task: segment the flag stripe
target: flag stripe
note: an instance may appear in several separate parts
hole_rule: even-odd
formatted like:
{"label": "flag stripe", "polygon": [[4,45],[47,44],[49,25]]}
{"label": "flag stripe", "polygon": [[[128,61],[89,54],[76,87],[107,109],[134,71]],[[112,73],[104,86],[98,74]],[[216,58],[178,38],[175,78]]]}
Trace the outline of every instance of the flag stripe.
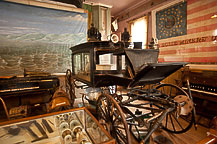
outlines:
{"label": "flag stripe", "polygon": [[176,54],[177,52],[177,50],[173,50],[161,51],[160,49],[159,55],[165,55],[172,54]]}
{"label": "flag stripe", "polygon": [[199,6],[197,7],[187,11],[188,16],[189,15],[197,12],[200,11],[204,10],[217,6],[217,2],[215,1],[201,6]]}
{"label": "flag stripe", "polygon": [[[217,51],[213,51],[209,52],[201,52],[187,53],[178,53],[177,52],[176,57],[185,57],[183,58],[192,57],[212,57],[217,56]],[[159,58],[165,57],[166,58],[171,58],[175,56],[174,54],[169,54],[171,55],[160,55]]]}
{"label": "flag stripe", "polygon": [[158,61],[161,62],[183,62],[181,61],[190,62],[195,62],[202,63],[200,62],[205,63],[212,63],[210,62],[216,63],[217,61],[217,57],[195,57],[181,58],[174,57],[174,58],[169,60],[164,58],[159,58]]}
{"label": "flag stripe", "polygon": [[215,30],[217,27],[217,23],[215,24],[208,25],[206,26],[202,26],[197,28],[189,29],[187,30],[187,34],[189,34],[201,32],[212,30]]}
{"label": "flag stripe", "polygon": [[[197,12],[189,15],[187,15],[187,19],[189,20],[190,19],[197,18],[195,17],[206,15],[211,13],[215,13],[216,15],[217,11],[217,6],[213,7],[212,8],[200,11]],[[187,7],[188,9],[188,6]]]}
{"label": "flag stripe", "polygon": [[176,54],[181,53],[188,53],[203,52],[210,52],[217,51],[217,46],[212,46],[214,47],[207,47],[195,48],[181,49],[174,50],[160,51],[160,55]]}
{"label": "flag stripe", "polygon": [[194,3],[199,1],[197,0],[187,0],[187,4],[189,5]]}
{"label": "flag stripe", "polygon": [[191,24],[187,25],[187,28],[188,30],[200,27],[209,25],[216,24],[217,23],[217,19],[215,19],[217,18],[213,19],[209,18],[211,19],[206,20]]}
{"label": "flag stripe", "polygon": [[189,0],[187,0],[188,10],[190,10],[197,7],[201,6],[207,3],[210,3],[215,1],[217,0],[208,0],[206,1],[202,0],[198,0],[195,2],[191,4],[188,3]]}
{"label": "flag stripe", "polygon": [[208,42],[200,43],[196,43],[192,45],[193,44],[185,45],[176,46],[164,47],[160,47],[160,51],[162,52],[166,51],[175,50],[185,49],[196,48],[211,47],[213,47],[217,46],[217,43],[214,43],[214,40],[212,43]]}
{"label": "flag stripe", "polygon": [[211,16],[214,16],[212,15],[216,14],[216,12],[208,14],[207,15],[201,16],[195,18],[189,19],[187,19],[187,23],[188,25],[191,24],[195,23],[206,20],[210,20]]}
{"label": "flag stripe", "polygon": [[191,38],[194,38],[208,36],[212,36],[213,34],[213,30],[212,30],[210,31],[209,31],[197,33],[190,34],[176,37],[165,39],[159,40],[159,43],[169,42],[179,40],[183,40]]}
{"label": "flag stripe", "polygon": [[183,45],[196,44],[200,43],[201,44],[207,42],[212,42],[216,43],[215,41],[217,40],[217,36],[202,36],[204,37],[200,37],[192,38],[192,37],[188,39],[188,38],[183,40],[171,41],[163,43],[159,43],[159,45],[161,48],[168,47],[177,46],[175,47]]}

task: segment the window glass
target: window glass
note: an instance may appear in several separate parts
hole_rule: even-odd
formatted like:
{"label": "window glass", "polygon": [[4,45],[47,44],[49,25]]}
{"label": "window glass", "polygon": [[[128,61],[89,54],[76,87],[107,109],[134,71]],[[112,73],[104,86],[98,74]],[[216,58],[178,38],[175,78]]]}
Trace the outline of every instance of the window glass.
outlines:
{"label": "window glass", "polygon": [[131,42],[142,42],[142,46],[143,50],[145,48],[147,48],[147,20],[146,16],[138,19],[137,19],[131,23]]}
{"label": "window glass", "polygon": [[74,71],[76,76],[88,81],[90,81],[90,64],[89,57],[89,53],[77,53],[79,54],[75,54],[73,57],[74,65]]}
{"label": "window glass", "polygon": [[99,64],[96,65],[96,70],[117,70],[117,56],[112,54],[101,54],[103,55],[99,55]]}

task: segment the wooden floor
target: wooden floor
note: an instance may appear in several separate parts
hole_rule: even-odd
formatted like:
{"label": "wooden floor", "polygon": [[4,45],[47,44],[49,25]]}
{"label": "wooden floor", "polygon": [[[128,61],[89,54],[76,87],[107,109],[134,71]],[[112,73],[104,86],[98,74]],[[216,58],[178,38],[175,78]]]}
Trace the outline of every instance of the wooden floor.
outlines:
{"label": "wooden floor", "polygon": [[197,130],[195,130],[194,126],[188,131],[182,134],[175,134],[169,133],[165,131],[160,129],[156,131],[152,134],[150,144],[158,144],[153,140],[156,136],[161,135],[162,135],[166,137],[172,141],[173,143],[174,144],[194,144],[199,141],[203,139],[207,136],[207,132],[209,129],[202,126],[198,125]]}

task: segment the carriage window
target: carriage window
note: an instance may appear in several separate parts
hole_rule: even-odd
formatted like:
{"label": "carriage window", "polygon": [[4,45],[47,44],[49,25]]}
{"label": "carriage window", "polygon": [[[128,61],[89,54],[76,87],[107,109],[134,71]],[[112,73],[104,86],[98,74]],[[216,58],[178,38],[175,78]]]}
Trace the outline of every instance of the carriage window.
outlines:
{"label": "carriage window", "polygon": [[117,56],[112,54],[101,54],[103,55],[99,55],[99,62],[96,66],[96,70],[117,70]]}
{"label": "carriage window", "polygon": [[88,81],[90,81],[90,64],[89,57],[89,53],[77,53],[79,54],[75,54],[73,57],[74,71],[75,75],[77,75],[79,77]]}
{"label": "carriage window", "polygon": [[122,55],[122,70],[125,70],[125,66],[126,68],[125,63],[125,55]]}

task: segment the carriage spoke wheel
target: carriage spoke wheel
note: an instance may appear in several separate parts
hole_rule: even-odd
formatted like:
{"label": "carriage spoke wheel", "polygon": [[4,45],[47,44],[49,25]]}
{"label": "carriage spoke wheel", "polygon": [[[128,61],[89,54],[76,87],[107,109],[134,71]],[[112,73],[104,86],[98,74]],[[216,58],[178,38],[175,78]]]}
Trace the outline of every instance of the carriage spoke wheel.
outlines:
{"label": "carriage spoke wheel", "polygon": [[104,127],[116,141],[116,143],[121,144],[129,144],[131,143],[129,131],[128,126],[124,117],[123,112],[118,104],[111,95],[105,94],[103,94],[98,98],[97,103],[97,111],[99,123],[104,126]]}
{"label": "carriage spoke wheel", "polygon": [[167,131],[178,134],[179,133],[183,133],[190,129],[193,124],[194,120],[194,108],[193,103],[189,96],[184,90],[177,86],[172,84],[162,84],[156,87],[156,89],[158,89],[164,97],[165,95],[168,100],[174,100],[177,104],[176,109],[173,111],[168,113],[162,122],[163,129],[164,129]]}

